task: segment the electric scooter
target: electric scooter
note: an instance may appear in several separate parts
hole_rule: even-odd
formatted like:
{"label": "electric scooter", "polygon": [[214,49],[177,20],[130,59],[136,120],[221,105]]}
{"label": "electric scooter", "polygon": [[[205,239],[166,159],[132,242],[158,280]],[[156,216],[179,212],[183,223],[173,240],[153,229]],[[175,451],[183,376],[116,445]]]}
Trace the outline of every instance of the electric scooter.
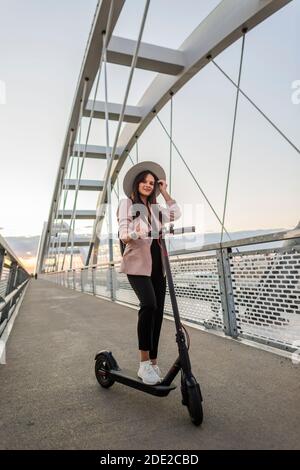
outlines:
{"label": "electric scooter", "polygon": [[[187,406],[192,423],[197,426],[201,425],[203,418],[202,397],[200,387],[192,373],[190,360],[188,351],[189,347],[189,337],[187,332],[181,322],[175,292],[168,254],[164,237],[161,237],[162,232],[173,234],[183,233],[195,231],[195,227],[174,229],[172,224],[168,232],[164,227],[159,233],[159,237],[162,250],[162,259],[164,264],[175,322],[176,332],[176,339],[179,354],[176,360],[161,382],[155,385],[150,385],[146,384],[136,375],[132,371],[125,369],[121,369],[110,351],[104,350],[98,352],[95,357],[95,374],[98,382],[104,388],[109,388],[116,382],[118,382],[149,394],[161,397],[167,396],[173,390],[177,387],[172,383],[177,374],[181,371],[181,383],[182,405]],[[187,342],[186,344],[185,333],[187,337]]]}

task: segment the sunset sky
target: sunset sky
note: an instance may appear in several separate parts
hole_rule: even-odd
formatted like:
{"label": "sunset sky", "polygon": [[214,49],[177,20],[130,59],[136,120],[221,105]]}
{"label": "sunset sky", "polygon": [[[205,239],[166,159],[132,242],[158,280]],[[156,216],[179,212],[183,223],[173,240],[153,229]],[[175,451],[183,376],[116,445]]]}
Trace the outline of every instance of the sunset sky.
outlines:
{"label": "sunset sky", "polygon": [[[41,234],[43,222],[47,220],[65,133],[81,65],[97,0],[13,0],[6,2],[1,0],[0,37],[0,77],[2,100],[0,107],[0,151],[1,155],[0,224],[2,236],[32,236]],[[228,231],[262,229],[293,228],[300,218],[299,178],[300,170],[300,156],[257,112],[245,99],[240,98],[228,199],[226,222]],[[174,98],[174,140],[217,212],[221,215],[223,208],[235,98],[235,89],[211,63],[189,82]],[[300,148],[300,106],[292,102],[293,83],[300,78],[300,0],[294,0],[282,10],[247,34],[241,87],[294,143]],[[187,36],[220,1],[214,0],[201,1],[195,0],[152,0],[142,41],[178,48]],[[205,209],[205,231],[219,231],[219,224],[174,150],[173,161],[172,195],[180,203],[203,202]],[[157,161],[165,167],[168,177],[169,159],[169,142],[158,122],[154,120],[139,141],[139,159]],[[137,39],[144,2],[140,0],[127,0],[114,35]],[[109,101],[122,102],[129,70],[115,65],[108,65]],[[237,80],[241,45],[240,40],[215,60],[233,79]],[[136,70],[128,104],[136,104],[154,77],[154,73]],[[103,162],[88,162],[84,177],[103,179]],[[103,144],[104,123],[97,122],[93,129],[90,143]],[[81,209],[95,209],[95,194],[87,194],[80,197]],[[168,103],[159,116],[168,128],[170,116]],[[28,265],[34,263],[34,255],[24,253],[23,260]],[[121,190],[122,177],[131,165],[128,161],[124,166],[120,179]],[[91,225],[85,222],[78,230],[87,232]],[[98,97],[103,100],[103,85]]]}

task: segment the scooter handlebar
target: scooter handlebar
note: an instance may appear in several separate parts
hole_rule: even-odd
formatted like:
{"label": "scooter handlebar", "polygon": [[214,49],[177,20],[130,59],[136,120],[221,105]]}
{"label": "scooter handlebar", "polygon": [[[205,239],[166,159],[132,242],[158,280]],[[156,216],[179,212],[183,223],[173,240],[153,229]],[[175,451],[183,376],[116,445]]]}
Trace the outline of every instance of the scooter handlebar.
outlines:
{"label": "scooter handlebar", "polygon": [[[195,232],[195,226],[182,227],[178,228],[175,229],[173,224],[170,224],[170,226],[168,230],[166,227],[164,227],[159,231],[159,235],[166,234],[176,235],[186,233],[191,233]],[[151,237],[151,231],[149,231],[147,235],[149,237]]]}

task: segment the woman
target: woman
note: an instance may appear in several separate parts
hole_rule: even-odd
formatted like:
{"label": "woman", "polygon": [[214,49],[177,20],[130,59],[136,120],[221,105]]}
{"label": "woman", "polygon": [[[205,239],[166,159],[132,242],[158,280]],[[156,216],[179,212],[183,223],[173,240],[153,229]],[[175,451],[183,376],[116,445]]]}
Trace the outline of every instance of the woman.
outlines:
{"label": "woman", "polygon": [[[120,268],[120,272],[126,273],[129,282],[136,294],[140,302],[137,328],[140,357],[140,364],[138,375],[144,383],[153,385],[162,381],[162,375],[157,363],[158,344],[162,323],[166,289],[166,273],[163,265],[161,249],[159,238],[159,232],[165,223],[178,219],[181,215],[180,209],[176,202],[167,192],[166,176],[162,167],[154,162],[140,162],[132,167],[124,177],[123,186],[124,191],[128,198],[121,200],[118,208],[117,215],[119,226],[119,238],[125,245]],[[164,207],[157,203],[156,198],[160,192],[164,198],[168,207]]]}

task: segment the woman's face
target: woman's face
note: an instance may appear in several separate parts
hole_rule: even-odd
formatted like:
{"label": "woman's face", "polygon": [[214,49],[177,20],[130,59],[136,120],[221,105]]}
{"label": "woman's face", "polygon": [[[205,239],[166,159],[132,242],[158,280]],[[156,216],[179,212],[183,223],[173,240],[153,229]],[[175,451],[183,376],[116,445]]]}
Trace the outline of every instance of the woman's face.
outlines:
{"label": "woman's face", "polygon": [[141,195],[147,197],[153,192],[155,184],[155,179],[151,174],[147,174],[143,182],[140,182],[138,186],[138,190]]}

